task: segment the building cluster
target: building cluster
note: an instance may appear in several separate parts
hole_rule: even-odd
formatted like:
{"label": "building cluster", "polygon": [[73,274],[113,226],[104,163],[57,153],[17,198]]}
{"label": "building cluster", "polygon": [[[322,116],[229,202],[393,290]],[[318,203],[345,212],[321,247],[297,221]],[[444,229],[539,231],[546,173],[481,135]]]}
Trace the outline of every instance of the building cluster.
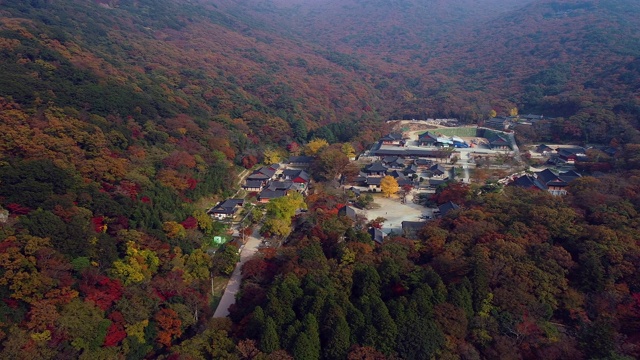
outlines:
{"label": "building cluster", "polygon": [[579,146],[560,145],[552,146],[542,144],[536,148],[536,152],[537,152],[548,158],[548,163],[553,165],[574,164],[578,161],[583,161],[587,160],[586,149]]}
{"label": "building cluster", "polygon": [[[303,194],[307,193],[310,180],[310,175],[304,168],[308,167],[313,159],[312,157],[304,156],[295,156],[289,158],[284,164],[273,164],[269,166],[264,166],[247,176],[242,186],[243,189],[257,194],[257,199],[259,203],[267,203],[272,199],[285,196],[291,192],[295,191]],[[243,206],[245,200],[239,199],[227,199],[213,206],[207,213],[215,219],[220,220],[233,217],[239,208]]]}
{"label": "building cluster", "polygon": [[461,148],[487,148],[491,150],[512,150],[512,146],[509,140],[502,134],[489,130],[483,131],[485,139],[480,142],[476,140],[468,142],[457,136],[444,136],[435,132],[427,131],[419,135],[417,141],[413,142],[399,134],[393,133],[386,135],[379,140],[369,153],[370,156],[384,157],[385,156],[397,156],[405,158],[429,158],[443,160],[449,159],[452,154],[452,149]]}
{"label": "building cluster", "polygon": [[485,127],[502,131],[507,130],[518,124],[523,125],[535,125],[542,120],[554,120],[550,118],[544,118],[543,115],[527,114],[529,115],[502,116],[497,116],[490,119],[484,121],[484,125]]}
{"label": "building cluster", "polygon": [[357,186],[364,187],[373,192],[381,192],[381,180],[386,176],[390,176],[394,177],[400,187],[410,186],[416,188],[419,184],[419,179],[423,176],[429,178],[429,186],[436,187],[446,181],[449,177],[449,170],[442,165],[431,160],[422,158],[414,159],[406,159],[396,156],[388,156],[379,161],[374,162],[364,167],[354,181]]}
{"label": "building cluster", "polygon": [[[474,148],[481,144],[475,141],[468,143],[459,137],[455,136],[448,137],[442,136],[428,131],[419,135],[417,142],[419,146],[446,148],[450,147],[457,148]],[[482,143],[492,150],[511,150],[511,143],[503,136],[494,132],[490,132],[486,134],[487,143]]]}
{"label": "building cluster", "polygon": [[475,146],[473,143],[469,144],[465,141],[457,136],[452,136],[450,137],[442,136],[428,131],[424,133],[419,135],[417,142],[419,146],[438,147],[442,147],[467,148]]}
{"label": "building cluster", "polygon": [[567,188],[572,181],[582,176],[573,170],[572,170],[556,174],[549,169],[545,169],[545,170],[531,174],[527,174],[513,178],[509,185],[529,189],[533,189],[547,191],[553,195],[566,195],[567,191]]}

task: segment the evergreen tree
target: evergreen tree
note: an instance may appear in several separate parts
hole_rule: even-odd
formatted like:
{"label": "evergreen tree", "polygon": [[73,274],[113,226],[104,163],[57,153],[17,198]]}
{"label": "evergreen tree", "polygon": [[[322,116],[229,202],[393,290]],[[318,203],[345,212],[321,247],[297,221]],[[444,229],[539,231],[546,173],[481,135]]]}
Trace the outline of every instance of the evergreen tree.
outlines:
{"label": "evergreen tree", "polygon": [[272,317],[268,316],[265,323],[265,327],[260,340],[259,346],[260,350],[268,354],[280,348],[280,341],[276,325]]}
{"label": "evergreen tree", "polygon": [[473,309],[477,312],[481,310],[482,306],[490,291],[489,284],[489,268],[488,249],[479,246],[473,249],[472,262],[471,281],[473,285]]}
{"label": "evergreen tree", "polygon": [[432,319],[421,317],[414,312],[411,312],[407,321],[399,326],[399,331],[397,339],[397,351],[401,358],[407,360],[412,360],[431,359],[444,344],[445,340],[443,333]]}
{"label": "evergreen tree", "polygon": [[292,324],[288,326],[281,336],[280,341],[281,347],[290,351],[293,349],[296,340],[298,336],[302,330],[302,323],[296,319]]}
{"label": "evergreen tree", "polygon": [[264,310],[259,306],[255,308],[246,330],[245,331],[245,336],[249,338],[258,340],[261,336],[261,334],[266,325]]}
{"label": "evergreen tree", "polygon": [[351,342],[350,340],[351,332],[343,310],[336,305],[327,307],[322,323],[321,339],[322,341],[322,358],[328,360],[341,360],[346,358]]}
{"label": "evergreen tree", "polygon": [[463,309],[468,320],[474,316],[473,308],[472,285],[469,280],[465,277],[462,282],[452,285],[449,291],[449,302],[454,305]]}
{"label": "evergreen tree", "polygon": [[350,302],[346,302],[346,318],[349,325],[351,334],[350,337],[350,343],[361,343],[360,339],[364,336],[365,326],[365,318],[362,312],[357,308]]}
{"label": "evergreen tree", "polygon": [[291,352],[295,360],[315,360],[319,359],[319,353],[314,350],[313,342],[305,331],[298,336]]}
{"label": "evergreen tree", "polygon": [[413,292],[409,298],[409,301],[407,305],[408,308],[412,309],[421,317],[433,317],[433,308],[436,301],[436,297],[430,287],[426,285],[422,285]]}
{"label": "evergreen tree", "polygon": [[298,120],[294,122],[293,121],[292,127],[293,133],[296,141],[300,143],[302,143],[306,142],[308,136],[308,132],[306,124],[303,120]]}
{"label": "evergreen tree", "polygon": [[[307,338],[303,341],[308,343],[304,346],[306,347],[304,351],[305,357],[300,357],[300,359],[320,359],[321,344],[318,324],[317,320],[315,316],[311,314],[307,314],[303,321],[303,330],[302,334]],[[293,352],[295,355],[297,349],[298,341],[297,340]]]}
{"label": "evergreen tree", "polygon": [[352,298],[357,299],[364,296],[373,297],[379,297],[381,296],[379,288],[381,283],[381,279],[375,267],[368,265],[362,265],[357,268],[353,275]]}
{"label": "evergreen tree", "polygon": [[379,298],[374,298],[372,304],[372,316],[371,320],[376,330],[376,334],[375,347],[382,352],[386,354],[390,354],[395,350],[396,344],[396,340],[398,333],[398,329],[394,319],[390,316],[387,308],[383,301]]}
{"label": "evergreen tree", "polygon": [[327,140],[328,143],[332,144],[338,141],[334,133],[329,128],[325,126],[326,127],[322,127],[315,131],[314,136],[314,137]]}

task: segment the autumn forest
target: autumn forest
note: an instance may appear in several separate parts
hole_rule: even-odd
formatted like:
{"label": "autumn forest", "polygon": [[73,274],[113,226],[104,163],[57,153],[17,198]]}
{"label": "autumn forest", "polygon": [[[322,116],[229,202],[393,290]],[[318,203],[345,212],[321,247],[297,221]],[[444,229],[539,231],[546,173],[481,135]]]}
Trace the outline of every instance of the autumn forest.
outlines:
{"label": "autumn forest", "polygon": [[[167,359],[348,360],[419,359],[640,359],[640,3],[632,0],[367,0],[0,0],[0,359]],[[575,166],[584,175],[571,183],[566,196],[488,183],[449,183],[439,187],[428,201],[436,206],[452,201],[460,207],[425,225],[412,236],[396,234],[377,244],[366,230],[379,225],[344,217],[339,211],[354,199],[334,179],[354,177],[359,172],[349,161],[391,131],[388,119],[456,118],[463,124],[481,125],[496,115],[508,116],[511,109],[548,116],[542,127],[515,126],[515,139],[521,146],[544,141],[609,147],[612,153],[589,151],[589,160]],[[220,297],[218,284],[228,280],[239,260],[237,240],[218,247],[213,238],[234,237],[229,223],[212,219],[207,210],[220,201],[238,195],[242,178],[255,169],[299,155],[313,155],[311,189],[286,216],[283,246],[265,247],[243,265],[241,289],[227,318],[212,318]],[[257,231],[276,211],[275,206],[247,205],[236,237]],[[256,193],[246,193],[247,202],[256,202]]]}

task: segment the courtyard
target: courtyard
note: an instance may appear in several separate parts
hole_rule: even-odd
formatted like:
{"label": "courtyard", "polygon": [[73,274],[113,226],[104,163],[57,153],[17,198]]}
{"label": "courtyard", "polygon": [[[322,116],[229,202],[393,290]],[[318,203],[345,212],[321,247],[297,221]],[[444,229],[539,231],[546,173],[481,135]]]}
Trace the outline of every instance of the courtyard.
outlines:
{"label": "courtyard", "polygon": [[422,215],[427,215],[432,216],[432,209],[428,209],[421,205],[413,203],[413,196],[414,190],[407,197],[406,202],[402,203],[400,196],[392,196],[390,199],[381,195],[374,196],[374,203],[379,206],[375,209],[370,209],[365,211],[366,217],[370,220],[380,217],[387,219],[383,224],[382,231],[388,235],[391,231],[395,234],[402,234],[402,221],[423,221]]}

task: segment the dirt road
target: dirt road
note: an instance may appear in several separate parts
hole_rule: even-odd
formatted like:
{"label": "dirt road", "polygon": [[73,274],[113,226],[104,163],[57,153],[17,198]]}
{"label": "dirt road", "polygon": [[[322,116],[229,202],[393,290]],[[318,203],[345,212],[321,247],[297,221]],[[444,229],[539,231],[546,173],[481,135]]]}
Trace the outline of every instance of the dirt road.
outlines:
{"label": "dirt road", "polygon": [[259,227],[256,227],[256,229],[248,239],[240,255],[240,261],[236,266],[227,285],[227,286],[213,317],[216,318],[226,317],[230,314],[228,310],[231,305],[235,303],[237,294],[240,288],[241,280],[241,271],[242,265],[256,253],[261,242],[261,238],[259,234]]}

